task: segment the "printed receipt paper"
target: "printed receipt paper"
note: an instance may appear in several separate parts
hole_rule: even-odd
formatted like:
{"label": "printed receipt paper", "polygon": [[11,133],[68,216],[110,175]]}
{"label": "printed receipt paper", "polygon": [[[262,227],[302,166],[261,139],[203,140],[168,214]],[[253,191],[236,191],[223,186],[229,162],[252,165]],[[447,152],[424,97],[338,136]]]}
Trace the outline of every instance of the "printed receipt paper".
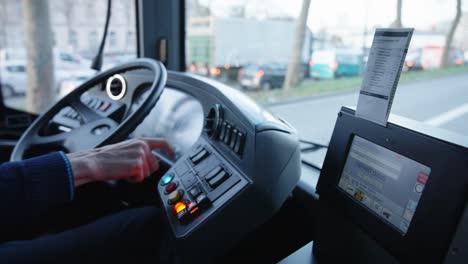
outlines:
{"label": "printed receipt paper", "polygon": [[360,91],[356,113],[356,116],[366,119],[383,126],[386,126],[401,72],[414,28],[404,28],[402,29],[376,29],[366,68],[364,79]]}

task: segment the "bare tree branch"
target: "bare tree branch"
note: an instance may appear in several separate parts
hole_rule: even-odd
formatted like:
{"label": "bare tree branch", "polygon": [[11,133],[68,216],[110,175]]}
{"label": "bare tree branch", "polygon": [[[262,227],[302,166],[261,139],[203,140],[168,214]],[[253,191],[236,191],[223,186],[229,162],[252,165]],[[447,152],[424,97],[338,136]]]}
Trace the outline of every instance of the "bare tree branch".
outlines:
{"label": "bare tree branch", "polygon": [[462,0],[456,0],[457,2],[456,14],[454,20],[448,33],[446,37],[446,40],[442,56],[442,65],[440,65],[444,68],[445,68],[451,65],[450,58],[450,51],[455,33],[458,25],[461,19],[462,13]]}

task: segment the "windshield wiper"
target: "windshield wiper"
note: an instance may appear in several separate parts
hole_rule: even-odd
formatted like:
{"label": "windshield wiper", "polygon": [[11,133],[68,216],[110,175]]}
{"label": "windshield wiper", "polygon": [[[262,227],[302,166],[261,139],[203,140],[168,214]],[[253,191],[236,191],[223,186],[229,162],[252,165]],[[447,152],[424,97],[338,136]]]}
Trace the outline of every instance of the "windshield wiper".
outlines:
{"label": "windshield wiper", "polygon": [[[300,143],[308,145],[305,147],[301,148],[301,153],[315,152],[316,151],[322,149],[328,149],[328,146],[323,144],[318,143],[306,140],[300,139]],[[320,171],[322,168],[319,166],[304,159],[301,160],[302,164]]]}
{"label": "windshield wiper", "polygon": [[317,165],[314,164],[303,159],[301,161],[302,165],[303,164],[310,167],[315,169],[321,171],[322,168]]}
{"label": "windshield wiper", "polygon": [[316,151],[320,149],[326,148],[327,150],[328,146],[326,145],[321,144],[306,140],[300,139],[299,142],[308,145],[307,147],[301,148],[301,152],[311,152]]}

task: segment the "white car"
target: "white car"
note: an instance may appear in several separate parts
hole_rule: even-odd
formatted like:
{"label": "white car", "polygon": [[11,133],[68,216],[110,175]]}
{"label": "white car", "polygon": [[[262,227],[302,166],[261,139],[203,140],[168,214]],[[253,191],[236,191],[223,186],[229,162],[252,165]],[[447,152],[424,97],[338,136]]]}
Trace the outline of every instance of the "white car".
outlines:
{"label": "white car", "polygon": [[[67,52],[55,48],[53,49],[54,57],[54,66],[60,69],[70,70],[74,70],[77,68],[89,68],[92,61],[81,58],[73,53]],[[0,50],[0,61],[7,62],[12,60],[19,61],[25,61],[27,58],[26,50],[22,48],[5,48]]]}
{"label": "white car", "polygon": [[[25,95],[27,88],[27,83],[26,62],[23,60],[7,60],[9,61],[0,62],[0,75],[2,86],[2,93],[5,98],[11,97],[17,95]],[[75,67],[68,67],[66,68],[62,66],[55,66],[55,86],[60,94],[61,90],[62,82],[68,79],[77,77],[81,79],[87,79],[94,75],[95,71],[91,69],[85,67],[81,65],[75,65]]]}
{"label": "white car", "polygon": [[19,61],[14,60],[6,62],[0,63],[0,74],[3,96],[6,98],[16,95],[24,94],[26,90],[27,82],[26,69],[24,61]]}

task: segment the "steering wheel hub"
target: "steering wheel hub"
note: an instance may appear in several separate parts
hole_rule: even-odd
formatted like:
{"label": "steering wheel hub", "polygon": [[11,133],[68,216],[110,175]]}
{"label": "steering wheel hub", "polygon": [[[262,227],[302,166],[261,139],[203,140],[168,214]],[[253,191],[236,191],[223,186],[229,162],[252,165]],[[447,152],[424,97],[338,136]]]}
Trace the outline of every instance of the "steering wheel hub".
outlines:
{"label": "steering wheel hub", "polygon": [[113,100],[118,100],[122,99],[125,95],[127,90],[127,86],[125,78],[121,75],[119,74],[115,74],[107,80],[106,85],[106,91],[108,96]]}

